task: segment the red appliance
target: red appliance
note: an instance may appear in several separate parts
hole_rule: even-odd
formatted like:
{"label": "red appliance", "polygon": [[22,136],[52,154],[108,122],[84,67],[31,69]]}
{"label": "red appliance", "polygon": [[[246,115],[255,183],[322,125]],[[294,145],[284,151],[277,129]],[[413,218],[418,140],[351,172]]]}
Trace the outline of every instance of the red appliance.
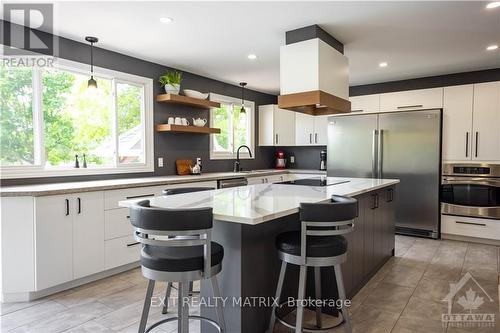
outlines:
{"label": "red appliance", "polygon": [[286,166],[286,160],[285,153],[282,151],[280,150],[276,152],[276,164],[275,168],[278,169],[284,169]]}

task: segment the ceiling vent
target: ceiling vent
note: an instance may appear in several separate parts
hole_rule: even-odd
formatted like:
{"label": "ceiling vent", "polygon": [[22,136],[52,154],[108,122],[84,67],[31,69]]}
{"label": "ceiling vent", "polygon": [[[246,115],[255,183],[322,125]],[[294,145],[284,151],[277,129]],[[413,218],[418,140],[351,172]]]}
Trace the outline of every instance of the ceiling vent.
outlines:
{"label": "ceiling vent", "polygon": [[278,104],[281,108],[313,115],[322,115],[342,113],[347,113],[351,111],[351,106],[349,101],[348,66],[348,60],[343,54],[343,45],[338,41],[318,26],[314,25],[288,32],[286,36],[287,44],[280,49],[280,96],[278,96]]}

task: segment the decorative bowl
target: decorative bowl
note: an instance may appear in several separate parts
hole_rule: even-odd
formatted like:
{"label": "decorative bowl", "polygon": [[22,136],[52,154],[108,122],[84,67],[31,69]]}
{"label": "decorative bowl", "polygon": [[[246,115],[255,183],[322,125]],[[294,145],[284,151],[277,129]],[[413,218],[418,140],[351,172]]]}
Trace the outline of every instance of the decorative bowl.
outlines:
{"label": "decorative bowl", "polygon": [[186,96],[199,99],[207,99],[209,95],[209,93],[203,93],[195,90],[185,89],[183,91]]}

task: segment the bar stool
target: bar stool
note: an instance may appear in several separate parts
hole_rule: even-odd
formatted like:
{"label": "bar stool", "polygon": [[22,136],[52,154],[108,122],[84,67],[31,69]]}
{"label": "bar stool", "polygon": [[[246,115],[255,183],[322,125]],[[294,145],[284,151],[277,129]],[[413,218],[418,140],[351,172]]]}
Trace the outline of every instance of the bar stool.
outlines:
{"label": "bar stool", "polygon": [[[189,193],[213,190],[216,188],[208,187],[184,187],[182,188],[178,188],[166,189],[162,191],[162,195],[172,195]],[[174,286],[172,282],[167,282],[166,294],[165,299],[168,300],[170,299],[171,291],[173,289],[179,289]],[[199,291],[194,291],[193,282],[189,282],[189,291],[188,293],[190,297],[194,294],[199,294]],[[168,314],[168,306],[170,305],[166,301],[162,310],[162,314]],[[183,236],[177,236],[177,238],[183,238]]]}
{"label": "bar stool", "polygon": [[300,203],[300,210],[301,230],[282,233],[276,237],[276,246],[282,263],[276,293],[276,300],[280,298],[286,271],[287,264],[300,265],[298,292],[298,300],[295,326],[286,322],[276,314],[277,304],[273,305],[268,333],[272,333],[276,320],[288,327],[294,329],[296,333],[307,332],[321,332],[334,327],[323,328],[321,320],[321,307],[316,307],[316,325],[319,329],[302,329],[304,305],[299,301],[304,299],[305,295],[307,268],[314,267],[315,285],[315,299],[321,299],[321,276],[320,268],[333,266],[339,298],[342,302],[341,311],[343,318],[343,324],[346,332],[351,333],[352,331],[348,311],[344,306],[346,297],[341,270],[341,264],[346,261],[347,241],[342,235],[351,232],[354,227],[353,219],[357,216],[358,208],[356,199],[334,195],[329,203]]}
{"label": "bar stool", "polygon": [[[189,305],[184,300],[188,295],[188,284],[194,281],[204,279],[210,279],[214,297],[221,297],[216,275],[221,271],[224,249],[220,244],[211,241],[211,231],[213,224],[213,217],[212,208],[176,209],[166,209],[151,207],[149,199],[138,202],[131,206],[130,219],[135,230],[134,238],[142,244],[140,261],[143,276],[149,280],[138,332],[143,333],[148,332],[160,325],[171,321],[178,320],[178,333],[189,333],[189,319],[202,320],[212,325],[220,332],[225,332],[225,324],[221,302],[217,302],[216,310],[217,322],[205,317],[189,315]],[[161,320],[146,328],[155,281],[177,282],[179,287],[178,298],[178,316]],[[189,236],[189,238],[174,238],[177,236]]]}

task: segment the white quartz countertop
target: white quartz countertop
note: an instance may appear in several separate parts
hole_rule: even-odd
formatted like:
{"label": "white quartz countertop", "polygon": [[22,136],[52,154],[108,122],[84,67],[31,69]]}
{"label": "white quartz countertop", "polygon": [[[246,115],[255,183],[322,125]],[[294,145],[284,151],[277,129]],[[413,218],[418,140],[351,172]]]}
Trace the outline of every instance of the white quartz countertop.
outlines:
{"label": "white quartz countertop", "polygon": [[122,178],[107,180],[86,181],[29,185],[13,186],[4,186],[0,187],[0,196],[6,197],[11,196],[41,196],[63,194],[96,191],[136,187],[160,185],[167,185],[193,182],[235,178],[244,177],[246,178],[289,173],[301,173],[322,174],[326,175],[325,171],[306,169],[285,169],[281,170],[273,169],[265,169],[252,172],[242,172],[238,173],[230,172],[205,173],[201,175],[192,175],[180,176],[176,175],[157,177],[127,178]]}
{"label": "white quartz countertop", "polygon": [[[399,180],[391,179],[349,178],[328,177],[328,181],[335,182],[348,181],[340,184],[321,187],[296,185],[274,184],[262,184],[183,194],[167,196],[159,196],[150,199],[152,206],[164,208],[189,208],[212,207],[215,220],[254,225],[292,214],[298,212],[300,203],[304,202],[315,203],[322,202],[330,199],[332,195],[339,195],[354,196],[399,183]],[[118,204],[123,207],[128,207],[139,200],[130,200],[122,201]]]}

